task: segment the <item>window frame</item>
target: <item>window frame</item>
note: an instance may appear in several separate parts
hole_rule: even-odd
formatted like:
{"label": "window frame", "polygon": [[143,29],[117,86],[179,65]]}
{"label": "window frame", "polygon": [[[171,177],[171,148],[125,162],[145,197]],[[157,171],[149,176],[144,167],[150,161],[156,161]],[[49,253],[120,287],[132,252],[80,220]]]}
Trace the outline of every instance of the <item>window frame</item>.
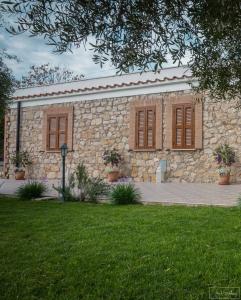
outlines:
{"label": "window frame", "polygon": [[[65,142],[67,145],[68,141],[68,114],[64,113],[62,114],[48,114],[47,117],[47,123],[46,142],[46,150],[49,152],[53,151],[55,152],[59,152],[60,150],[61,145],[59,144],[60,136],[62,133],[60,129],[60,120],[61,118],[65,118],[65,126],[66,126],[64,134],[65,134]],[[50,130],[50,120],[52,119],[56,119],[56,125],[57,127],[55,133],[55,140],[56,148],[50,148],[50,135],[54,133],[51,133]]]}
{"label": "window frame", "polygon": [[[135,107],[135,150],[144,151],[148,151],[155,150],[156,148],[156,126],[157,128],[156,119],[156,105],[150,105],[146,106],[141,106]],[[138,112],[141,112],[139,111],[144,111],[144,146],[142,147],[139,146],[138,139],[139,130],[138,123]],[[148,146],[148,123],[147,116],[148,110],[153,110],[154,118],[153,117],[152,136],[152,146]]]}
{"label": "window frame", "polygon": [[[190,150],[195,149],[195,105],[192,103],[180,103],[176,104],[172,104],[172,149],[177,150]],[[176,122],[176,112],[177,108],[182,108],[182,121],[181,130],[182,128],[181,144],[180,146],[176,144],[176,129],[178,128]],[[187,127],[185,119],[186,118],[186,114],[185,112],[186,108],[191,108],[191,125]],[[185,133],[188,128],[192,129],[191,130],[191,144],[190,146],[186,145],[186,141],[185,143],[186,138]]]}
{"label": "window frame", "polygon": [[54,153],[60,153],[60,149],[50,149],[49,151],[49,148],[47,144],[48,138],[48,118],[53,117],[59,117],[63,116],[67,117],[66,132],[67,132],[66,137],[66,142],[69,151],[73,151],[73,142],[74,120],[74,106],[51,106],[44,109],[43,110],[42,132],[42,147],[41,152]]}

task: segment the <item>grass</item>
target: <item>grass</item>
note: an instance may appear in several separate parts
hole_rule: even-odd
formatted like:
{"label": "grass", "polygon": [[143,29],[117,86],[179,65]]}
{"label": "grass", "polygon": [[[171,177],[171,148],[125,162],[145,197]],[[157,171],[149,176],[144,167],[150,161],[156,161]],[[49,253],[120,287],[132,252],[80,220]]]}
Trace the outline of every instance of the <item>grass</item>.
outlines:
{"label": "grass", "polygon": [[19,299],[23,300],[40,299],[46,300],[53,299],[69,300],[82,299],[179,299],[209,299],[209,287],[241,287],[241,235],[240,208],[230,208],[165,206],[139,206],[135,205],[123,206],[100,205],[75,203],[25,202],[12,199],[0,199],[0,299]]}

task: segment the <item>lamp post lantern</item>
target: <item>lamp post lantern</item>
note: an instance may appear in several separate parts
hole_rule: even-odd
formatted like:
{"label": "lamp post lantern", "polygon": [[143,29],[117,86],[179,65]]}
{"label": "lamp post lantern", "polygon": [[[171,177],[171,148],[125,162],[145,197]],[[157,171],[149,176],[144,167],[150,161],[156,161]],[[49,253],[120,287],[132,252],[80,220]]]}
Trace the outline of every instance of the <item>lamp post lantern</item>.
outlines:
{"label": "lamp post lantern", "polygon": [[64,203],[65,199],[65,160],[68,152],[68,148],[66,144],[63,144],[60,149],[61,150],[62,162],[62,200]]}

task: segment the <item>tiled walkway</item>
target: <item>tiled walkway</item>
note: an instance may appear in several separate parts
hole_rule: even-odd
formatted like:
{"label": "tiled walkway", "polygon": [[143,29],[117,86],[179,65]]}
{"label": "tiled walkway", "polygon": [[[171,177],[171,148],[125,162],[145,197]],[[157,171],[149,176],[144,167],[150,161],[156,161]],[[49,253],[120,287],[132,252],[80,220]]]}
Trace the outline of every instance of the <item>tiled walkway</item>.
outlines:
{"label": "tiled walkway", "polygon": [[[189,205],[210,205],[229,206],[233,206],[237,204],[238,197],[241,195],[241,184],[235,184],[228,186],[222,186],[215,184],[207,184],[185,183],[163,183],[159,184],[147,183],[136,183],[136,186],[140,188],[142,195],[142,201],[145,203],[182,204]],[[0,194],[12,194],[16,191],[17,187],[26,182],[27,181],[20,181],[0,179]],[[48,181],[49,189],[48,194],[52,196],[57,196],[57,192],[51,188],[53,184],[57,185],[57,181]],[[3,184],[1,187],[1,182]]]}
{"label": "tiled walkway", "polygon": [[[28,182],[27,180],[16,180],[0,179],[0,194],[13,195],[20,186]],[[53,184],[56,186],[58,186],[58,181],[56,180],[52,180],[44,183],[48,186],[48,196],[57,196],[57,192],[52,188]]]}
{"label": "tiled walkway", "polygon": [[135,185],[137,185],[141,190],[143,194],[143,202],[150,203],[156,203],[175,204],[198,205],[212,205],[229,206],[233,206],[237,204],[238,197],[241,195],[241,184],[225,186],[221,186],[217,184],[208,184],[186,183],[163,183],[159,184],[147,183],[139,183]]}

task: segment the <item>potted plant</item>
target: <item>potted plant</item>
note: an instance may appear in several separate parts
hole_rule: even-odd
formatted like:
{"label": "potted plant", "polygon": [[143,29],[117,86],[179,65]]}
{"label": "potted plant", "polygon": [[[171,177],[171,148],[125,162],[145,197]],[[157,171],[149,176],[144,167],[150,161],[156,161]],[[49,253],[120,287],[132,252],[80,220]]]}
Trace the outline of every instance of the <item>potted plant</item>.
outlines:
{"label": "potted plant", "polygon": [[12,164],[17,165],[19,166],[15,168],[15,179],[18,180],[24,180],[25,178],[25,169],[30,166],[32,165],[32,161],[27,151],[22,151],[24,152],[17,152],[12,155],[10,159]]}
{"label": "potted plant", "polygon": [[104,163],[106,166],[109,165],[109,168],[106,169],[107,177],[110,183],[118,180],[119,176],[119,171],[118,167],[119,167],[121,161],[121,157],[120,155],[115,148],[111,150],[107,150],[103,153],[103,157]]}
{"label": "potted plant", "polygon": [[213,154],[218,165],[218,172],[220,177],[219,182],[220,185],[226,185],[230,184],[230,180],[231,166],[234,162],[235,164],[235,153],[232,147],[231,147],[227,144],[223,144],[218,147],[215,150]]}

